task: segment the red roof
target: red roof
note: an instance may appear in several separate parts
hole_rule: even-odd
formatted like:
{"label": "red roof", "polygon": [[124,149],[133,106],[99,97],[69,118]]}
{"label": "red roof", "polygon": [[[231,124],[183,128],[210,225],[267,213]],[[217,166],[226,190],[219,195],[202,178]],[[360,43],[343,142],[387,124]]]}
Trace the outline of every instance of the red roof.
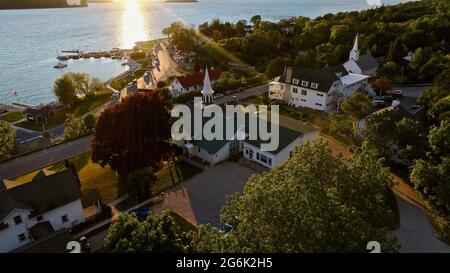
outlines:
{"label": "red roof", "polygon": [[[186,88],[199,85],[203,85],[203,81],[206,73],[200,72],[197,73],[189,74],[188,75],[176,77],[176,78],[184,88]],[[222,72],[220,69],[216,69],[212,70],[208,70],[210,79],[212,81],[216,81],[220,76]]]}

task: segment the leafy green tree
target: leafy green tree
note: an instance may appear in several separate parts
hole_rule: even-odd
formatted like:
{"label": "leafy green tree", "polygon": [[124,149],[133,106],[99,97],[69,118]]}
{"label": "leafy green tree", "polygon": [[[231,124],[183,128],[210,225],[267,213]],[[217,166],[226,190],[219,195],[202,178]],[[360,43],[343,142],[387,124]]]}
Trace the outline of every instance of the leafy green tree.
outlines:
{"label": "leafy green tree", "polygon": [[126,181],[128,187],[128,191],[131,195],[135,197],[137,201],[143,201],[151,196],[151,188],[155,180],[155,178],[152,172],[148,170],[148,167],[143,169],[134,171],[128,174]]}
{"label": "leafy green tree", "polygon": [[16,136],[15,132],[9,124],[3,121],[0,121],[0,160],[2,160],[8,158],[11,154],[15,146],[15,136]]}
{"label": "leafy green tree", "polygon": [[388,56],[389,60],[391,60],[395,62],[401,62],[404,56],[406,55],[407,51],[406,47],[404,46],[403,41],[399,38],[397,38],[391,43]]}
{"label": "leafy green tree", "polygon": [[339,115],[334,113],[330,115],[330,120],[329,131],[333,134],[344,137],[351,137],[352,135],[352,124],[351,120],[341,115]]}
{"label": "leafy green tree", "polygon": [[285,66],[286,66],[287,62],[282,58],[277,58],[272,60],[267,64],[265,72],[266,76],[271,79],[282,74]]}
{"label": "leafy green tree", "polygon": [[382,166],[382,162],[376,159],[375,152],[365,145],[355,153],[349,166],[344,165],[339,159],[333,157],[326,143],[319,141],[300,146],[288,161],[271,171],[250,178],[245,187],[243,195],[239,193],[229,197],[222,210],[221,221],[234,227],[226,236],[214,228],[201,227],[194,237],[193,245],[196,251],[209,252],[365,252],[368,241],[375,240],[380,241],[383,253],[395,250],[395,244],[386,236],[395,215],[389,205],[390,180],[387,169]]}
{"label": "leafy green tree", "polygon": [[396,144],[396,135],[395,128],[396,124],[399,120],[399,117],[392,111],[383,111],[383,112],[371,115],[366,121],[365,127],[362,131],[362,135],[364,139],[368,142],[371,147],[377,148],[379,156],[389,159],[395,152],[392,145]]}
{"label": "leafy green tree", "polygon": [[443,120],[440,125],[436,127],[432,127],[430,131],[429,130],[428,140],[432,153],[435,158],[440,158],[441,156],[445,156],[450,155],[450,120]]}
{"label": "leafy green tree", "polygon": [[252,17],[251,17],[250,21],[253,25],[254,27],[258,27],[262,20],[261,16],[260,15],[256,15]]}
{"label": "leafy green tree", "polygon": [[370,114],[372,110],[372,104],[371,104],[368,96],[360,92],[356,92],[347,98],[341,103],[340,110],[347,116],[351,119],[353,124],[352,129],[353,133],[355,133],[358,127],[358,124],[360,120]]}
{"label": "leafy green tree", "polygon": [[104,248],[111,253],[175,253],[188,252],[190,248],[190,240],[187,232],[182,229],[168,211],[156,214],[152,213],[143,221],[139,221],[136,217],[123,214],[119,216],[118,220],[112,223],[104,240]]}
{"label": "leafy green tree", "polygon": [[448,215],[450,214],[450,158],[447,153],[438,163],[421,159],[415,161],[410,176],[411,181],[416,189],[420,192],[422,196],[426,197],[434,206],[443,211]]}
{"label": "leafy green tree", "polygon": [[427,138],[427,129],[422,124],[415,120],[408,118],[404,118],[395,123],[395,133],[394,137],[398,146],[398,151],[400,158],[404,159],[407,163],[409,165],[413,160],[424,157],[425,154],[428,147]]}
{"label": "leafy green tree", "polygon": [[76,91],[76,87],[70,75],[68,74],[64,74],[54,82],[53,89],[53,91],[56,96],[60,102],[68,106],[70,106],[77,100]]}
{"label": "leafy green tree", "polygon": [[101,92],[105,90],[105,88],[104,84],[102,80],[98,78],[92,78],[89,83],[88,88],[88,93],[89,95],[93,95]]}
{"label": "leafy green tree", "polygon": [[96,124],[96,119],[94,115],[90,113],[83,118],[83,125],[86,131],[91,132],[95,128]]}
{"label": "leafy green tree", "polygon": [[66,141],[74,139],[81,135],[83,132],[83,124],[81,120],[73,115],[74,114],[67,114],[66,117],[64,124],[64,128],[63,139]]}
{"label": "leafy green tree", "polygon": [[352,31],[350,26],[348,25],[334,25],[331,29],[330,41],[336,45],[341,44],[345,44],[352,40],[355,35]]}
{"label": "leafy green tree", "polygon": [[420,48],[417,48],[412,56],[410,63],[411,64],[409,64],[412,69],[419,70],[430,58],[432,54],[432,52],[431,48],[424,48],[418,47]]}

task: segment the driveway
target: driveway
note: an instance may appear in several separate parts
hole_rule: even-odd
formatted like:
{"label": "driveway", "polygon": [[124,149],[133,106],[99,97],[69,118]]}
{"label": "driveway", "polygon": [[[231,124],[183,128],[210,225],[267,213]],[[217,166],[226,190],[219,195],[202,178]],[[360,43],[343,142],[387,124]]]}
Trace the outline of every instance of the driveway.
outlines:
{"label": "driveway", "polygon": [[[397,230],[389,232],[390,235],[396,236],[399,244],[401,253],[428,253],[441,252],[450,253],[450,247],[438,239],[437,235],[421,205],[423,201],[413,188],[410,187],[404,180],[392,173],[390,173],[394,185],[392,189],[396,197],[399,210],[400,222],[400,228]],[[323,139],[328,142],[328,144],[331,150],[334,155],[341,153],[346,158],[352,155],[348,150],[337,143],[329,139]],[[344,159],[345,164],[349,163]]]}
{"label": "driveway", "polygon": [[225,203],[226,196],[238,192],[242,192],[247,181],[251,175],[255,173],[253,170],[233,162],[225,162],[208,169],[176,187],[165,192],[163,202],[154,208],[155,211],[160,211],[166,209],[171,209],[195,225],[209,223],[216,227],[222,227],[219,218],[221,209]]}
{"label": "driveway", "polygon": [[390,232],[390,234],[396,236],[401,247],[400,250],[401,253],[450,253],[450,247],[438,239],[433,227],[423,211],[423,209],[406,199],[396,196],[399,209],[400,219],[400,227],[397,231]]}

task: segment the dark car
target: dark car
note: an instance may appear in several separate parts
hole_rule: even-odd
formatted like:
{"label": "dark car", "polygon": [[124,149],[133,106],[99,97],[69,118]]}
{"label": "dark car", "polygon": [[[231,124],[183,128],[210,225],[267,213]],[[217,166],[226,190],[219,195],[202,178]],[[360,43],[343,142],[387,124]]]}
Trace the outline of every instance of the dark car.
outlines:
{"label": "dark car", "polygon": [[149,208],[143,207],[145,208],[138,208],[130,211],[129,213],[130,215],[134,215],[140,220],[145,220],[150,213],[151,211],[151,209]]}
{"label": "dark car", "polygon": [[226,96],[227,95],[228,96],[233,94],[237,91],[235,90],[229,90],[224,92]]}

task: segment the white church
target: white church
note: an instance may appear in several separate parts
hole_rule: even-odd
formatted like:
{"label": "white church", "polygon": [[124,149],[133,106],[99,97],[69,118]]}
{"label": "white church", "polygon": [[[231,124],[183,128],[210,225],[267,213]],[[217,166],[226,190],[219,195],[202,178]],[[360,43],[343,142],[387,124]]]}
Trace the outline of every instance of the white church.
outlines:
{"label": "white church", "polygon": [[361,55],[358,46],[358,36],[356,36],[353,47],[349,55],[349,60],[342,65],[317,69],[304,68],[300,67],[286,67],[283,74],[273,81],[269,83],[269,99],[285,101],[291,106],[300,107],[305,107],[326,112],[336,111],[339,107],[340,102],[347,97],[358,91],[364,92],[371,96],[376,95],[372,87],[368,81],[371,76],[375,75],[376,71],[378,67],[378,63],[371,54]]}
{"label": "white church", "polygon": [[[294,131],[290,129],[279,126],[279,144],[277,149],[273,151],[265,151],[261,149],[261,145],[269,141],[255,140],[248,139],[248,132],[245,125],[239,129],[236,125],[234,129],[234,134],[231,139],[227,139],[225,135],[222,140],[208,140],[203,137],[199,140],[196,139],[194,131],[190,133],[192,140],[186,140],[176,143],[183,148],[185,159],[199,163],[204,167],[213,166],[230,158],[230,156],[241,153],[245,159],[255,162],[265,167],[270,169],[287,160],[291,155],[292,150],[303,143],[306,138],[302,133]],[[214,103],[214,93],[209,76],[208,69],[206,69],[203,85],[202,96],[202,101],[193,104],[193,108],[201,109],[203,111],[209,107],[218,107]],[[202,128],[210,118],[203,117],[202,122]],[[223,114],[223,124],[226,125],[228,117]],[[192,119],[193,124],[200,121]],[[227,132],[224,126],[223,133]]]}

